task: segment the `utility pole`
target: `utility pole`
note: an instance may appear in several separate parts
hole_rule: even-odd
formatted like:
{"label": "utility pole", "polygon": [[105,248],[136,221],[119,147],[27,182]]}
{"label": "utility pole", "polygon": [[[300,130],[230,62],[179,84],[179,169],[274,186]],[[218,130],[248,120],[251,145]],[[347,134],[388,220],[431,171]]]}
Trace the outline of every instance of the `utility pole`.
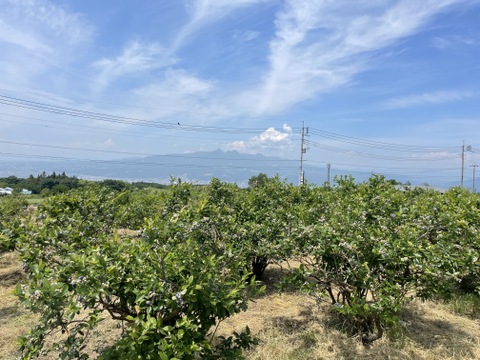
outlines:
{"label": "utility pole", "polygon": [[327,181],[329,187],[330,185],[330,177],[331,169],[331,165],[329,162],[327,165]]}
{"label": "utility pole", "polygon": [[464,171],[465,155],[465,151],[469,151],[472,152],[472,147],[473,146],[469,145],[466,147],[465,148],[465,143],[463,140],[462,149],[462,160],[461,177],[461,186],[463,189],[464,181]]}
{"label": "utility pole", "polygon": [[301,144],[300,163],[299,183],[299,185],[303,185],[304,183],[304,174],[305,176],[303,169],[303,157],[307,150],[305,146],[305,136],[308,135],[308,128],[305,129],[304,124],[304,122],[302,122],[302,127]]}
{"label": "utility pole", "polygon": [[476,169],[479,165],[474,164],[476,165],[471,165],[471,166],[473,169],[472,190],[473,193],[475,193],[475,171]]}

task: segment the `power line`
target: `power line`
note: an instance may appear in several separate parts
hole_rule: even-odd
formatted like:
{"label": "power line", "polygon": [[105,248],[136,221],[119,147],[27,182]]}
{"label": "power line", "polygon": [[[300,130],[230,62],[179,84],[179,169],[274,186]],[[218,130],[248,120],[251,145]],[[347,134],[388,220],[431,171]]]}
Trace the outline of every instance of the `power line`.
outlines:
{"label": "power line", "polygon": [[457,147],[444,147],[426,146],[410,145],[389,143],[385,142],[381,142],[358,138],[317,129],[310,128],[310,134],[338,141],[352,144],[362,146],[376,148],[390,151],[419,152],[423,152],[427,151],[436,152],[445,151],[448,149],[457,149]]}
{"label": "power line", "polygon": [[[381,171],[357,171],[349,169],[344,168],[340,168],[336,166],[331,168],[331,173],[342,174],[348,174],[352,175],[357,174],[365,175],[366,173],[370,173],[381,174],[387,177],[396,178],[419,179],[429,180],[430,179],[441,180],[439,179],[448,180],[454,180],[458,177],[454,175],[434,175],[430,174],[426,175],[405,173],[396,173]],[[309,173],[326,173],[328,182],[328,169],[315,168],[317,169],[309,169]]]}
{"label": "power line", "polygon": [[[197,132],[218,133],[243,134],[253,133],[257,134],[265,131],[265,128],[244,128],[222,127],[194,125],[154,121],[114,115],[66,107],[31,101],[7,96],[0,94],[0,104],[16,107],[62,115],[84,118],[94,120],[128,125],[141,126],[165,129]],[[292,129],[292,132],[298,132],[298,129]]]}
{"label": "power line", "polygon": [[[186,164],[178,164],[164,163],[152,161],[142,161],[142,162],[123,160],[104,160],[66,157],[62,156],[57,156],[26,154],[18,153],[0,152],[0,156],[17,157],[57,161],[62,161],[82,163],[105,164],[128,166],[153,167],[157,167],[168,168],[173,170],[178,169],[182,170],[199,168],[212,169],[212,165]],[[401,174],[378,171],[373,171],[376,173],[380,173],[386,176],[393,177],[402,177],[410,179],[423,179],[427,180],[432,178],[443,179],[455,179],[457,176],[429,175],[418,175],[399,173]],[[247,165],[243,166],[225,165],[215,166],[215,170],[223,170],[225,171],[235,169],[254,171],[265,171],[265,169]],[[270,170],[279,171],[288,171],[294,173],[297,165],[286,166],[278,166]],[[351,170],[339,168],[335,168],[335,173],[342,172],[352,174],[356,173],[365,175],[365,172]],[[312,168],[308,170],[314,173],[324,172],[325,170],[319,168],[315,169]]]}
{"label": "power line", "polygon": [[[0,143],[12,144],[13,145],[32,146],[57,149],[77,151],[84,151],[122,154],[148,156],[157,156],[157,154],[108,150],[101,150],[80,148],[61,146],[36,144],[32,143],[23,143],[7,141],[0,141]],[[123,160],[102,160],[80,159],[69,158],[22,154],[3,153],[13,156],[32,157],[37,158],[61,160],[69,160],[73,161],[77,160],[83,162],[87,161],[102,162],[127,165],[152,165],[173,166],[170,164],[166,164],[155,162],[144,162],[140,163]],[[421,178],[430,177],[456,178],[453,176],[438,176],[421,174],[389,173],[384,171],[380,171],[381,167],[377,167],[374,172],[379,172],[396,176],[404,176]],[[190,159],[201,159],[205,160],[224,159],[216,157],[205,157],[186,155],[158,155],[165,158],[172,157],[178,157]],[[234,161],[271,161],[275,162],[279,161],[286,162],[296,162],[296,160],[283,160],[261,159],[249,159],[239,158]],[[356,171],[351,169],[341,169],[335,168],[338,170],[351,173],[365,173],[360,171]],[[176,167],[211,167],[209,166],[201,166],[186,164],[175,166]],[[456,170],[457,169],[430,169],[429,172],[436,171]],[[279,170],[285,169],[292,170],[294,167],[277,167],[274,169]],[[229,166],[226,168],[239,168],[243,169],[250,166]],[[308,169],[314,172],[319,172],[324,170],[311,168]],[[387,168],[390,170],[401,170],[402,168]],[[337,164],[335,165],[351,166],[347,164]],[[372,170],[372,166],[362,166],[368,168]],[[403,168],[408,170],[412,171],[412,168]],[[362,167],[354,164],[353,166]],[[425,169],[421,171],[426,171]]]}
{"label": "power line", "polygon": [[[410,167],[403,167],[375,166],[376,169],[400,170],[415,171],[419,172],[444,171],[458,171],[458,167],[446,168],[428,168],[422,167],[421,169],[417,169]],[[334,163],[333,165],[349,167],[355,167],[372,169],[372,165],[360,165],[356,164],[338,163]],[[328,164],[332,164],[332,162],[323,161],[307,160],[304,159],[304,162],[311,163],[327,165]]]}
{"label": "power line", "polygon": [[[55,114],[126,125],[140,126],[177,131],[203,132],[213,134],[258,134],[264,132],[266,128],[240,128],[194,125],[156,121],[120,116],[98,112],[90,111],[38,102],[12,97],[0,94],[0,104]],[[434,152],[448,152],[445,147],[423,146],[406,145],[375,141],[338,134],[317,129],[309,129],[309,134],[348,144],[404,153],[408,152],[410,156],[403,155],[399,156],[393,155],[372,153],[335,147],[308,140],[304,140],[305,145],[312,147],[345,154],[373,159],[416,162],[421,161],[433,161],[457,159],[460,155],[454,154],[422,156],[417,153],[423,154],[427,151]],[[160,154],[107,150],[100,150],[28,143],[5,142],[12,145],[31,146],[76,151],[100,152],[126,155],[157,156]],[[87,125],[69,124],[48,120],[42,121],[63,125],[96,129]],[[300,135],[300,129],[292,129],[292,135]],[[188,155],[173,155],[175,156],[188,158]],[[213,157],[199,157],[203,159],[216,159]],[[237,159],[240,160],[251,161],[251,159]],[[263,161],[277,161],[264,159]],[[282,161],[295,161],[293,160],[278,160]]]}
{"label": "power line", "polygon": [[[164,136],[148,132],[134,132],[130,130],[121,130],[102,127],[68,123],[59,121],[49,120],[34,117],[0,112],[0,115],[2,115],[32,120],[41,121],[47,123],[63,125],[88,130],[95,130],[100,132],[117,133],[123,136],[136,136],[157,138],[161,138]],[[62,127],[46,125],[20,121],[2,118],[0,118],[0,121],[4,122],[17,123],[40,127],[66,130],[73,131],[73,129]],[[194,136],[168,135],[169,138],[188,139],[188,141],[212,140],[212,138]],[[214,138],[218,141],[232,141],[232,139],[220,138]]]}
{"label": "power line", "polygon": [[344,149],[339,148],[322,144],[317,142],[313,142],[309,140],[305,140],[308,146],[313,147],[341,153],[356,156],[369,158],[376,159],[388,160],[401,161],[436,161],[440,160],[455,159],[460,157],[456,154],[440,156],[434,156],[424,157],[414,156],[406,157],[376,154],[357,151]]}
{"label": "power line", "polygon": [[[76,129],[81,129],[85,131],[89,131],[89,135],[93,130],[97,133],[116,133],[122,136],[137,136],[153,138],[161,138],[162,136],[151,133],[143,132],[124,131],[116,129],[112,129],[103,127],[88,126],[88,125],[73,124],[64,122],[48,120],[38,118],[16,115],[12,114],[0,113],[0,115],[5,115],[18,117],[26,119],[42,121],[50,124],[41,124],[15,120],[0,118],[0,122],[6,122],[18,124],[22,124],[44,128],[53,129],[57,129],[69,131],[79,131]],[[169,138],[180,138],[189,139],[189,141],[196,141],[199,139],[205,139],[210,140],[207,138],[192,137],[173,135],[169,135]],[[48,125],[51,124],[56,124],[65,125],[66,127]],[[72,127],[74,128],[67,128]]]}
{"label": "power line", "polygon": [[[121,151],[98,149],[94,149],[73,147],[54,145],[49,145],[32,143],[28,143],[16,142],[4,140],[0,140],[0,143],[13,145],[28,146],[46,148],[67,150],[76,151],[96,152],[103,153],[108,153],[125,155],[148,156],[157,156],[166,157],[183,158],[194,159],[217,160],[229,160],[221,157],[219,157],[205,156],[207,157],[176,154],[172,154],[166,155],[150,153],[136,152]],[[255,159],[239,158],[235,158],[234,161],[243,161],[266,162],[295,162],[298,160],[278,159]]]}
{"label": "power line", "polygon": [[[174,168],[203,168],[212,169],[212,165],[186,164],[182,164],[178,165],[169,163],[150,162],[143,162],[120,160],[105,160],[95,159],[73,158],[60,156],[40,155],[16,153],[4,152],[0,152],[1,156],[28,158],[50,160],[69,161],[73,162],[94,163],[140,166],[153,166],[158,167],[158,166]],[[241,169],[251,168],[249,170],[255,170],[262,171],[262,169],[258,169],[254,167],[245,166],[223,165],[215,168],[216,170]],[[296,166],[284,166],[280,167],[276,167],[271,170],[291,170],[296,169]]]}

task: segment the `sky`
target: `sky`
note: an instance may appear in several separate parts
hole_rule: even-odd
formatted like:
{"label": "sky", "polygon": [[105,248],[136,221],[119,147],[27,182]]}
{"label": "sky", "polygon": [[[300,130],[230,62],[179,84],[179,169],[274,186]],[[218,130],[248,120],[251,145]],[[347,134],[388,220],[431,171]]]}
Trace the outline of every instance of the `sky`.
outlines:
{"label": "sky", "polygon": [[462,146],[465,151],[464,173],[466,186],[471,186],[473,165],[480,161],[480,0],[224,0],[98,1],[0,0],[0,159],[16,160],[27,159],[26,155],[86,159],[111,159],[150,154],[187,153],[220,149],[300,160],[304,127],[304,163],[346,171],[407,175],[427,183],[460,184]]}

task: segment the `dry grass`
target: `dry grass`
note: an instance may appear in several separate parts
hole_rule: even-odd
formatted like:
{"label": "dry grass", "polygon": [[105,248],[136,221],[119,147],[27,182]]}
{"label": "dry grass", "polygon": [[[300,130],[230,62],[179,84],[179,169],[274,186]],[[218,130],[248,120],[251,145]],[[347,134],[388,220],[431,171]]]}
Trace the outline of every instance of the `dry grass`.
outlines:
{"label": "dry grass", "polygon": [[263,360],[272,359],[286,360],[305,359],[421,359],[427,360],[456,359],[480,359],[480,323],[468,319],[453,315],[445,310],[444,305],[414,302],[402,315],[402,319],[407,325],[394,335],[379,340],[368,348],[362,345],[357,339],[349,337],[342,329],[341,325],[330,311],[327,306],[319,308],[315,302],[299,294],[271,294],[250,305],[249,310],[230,319],[221,324],[219,331],[225,334],[235,331],[240,331],[248,324],[252,331],[260,340],[260,345],[244,354],[247,359]]}
{"label": "dry grass", "polygon": [[0,255],[0,359],[15,359],[15,355],[17,347],[16,338],[25,333],[35,322],[36,318],[19,304],[16,297],[13,293],[15,286],[22,278],[23,274],[19,265],[17,254],[13,253],[9,253]]}
{"label": "dry grass", "polygon": [[[409,305],[400,316],[403,326],[368,347],[363,346],[357,339],[349,336],[336,315],[331,312],[329,304],[318,306],[314,300],[301,294],[275,292],[271,286],[265,296],[250,304],[248,311],[237,315],[223,322],[218,329],[220,335],[227,335],[233,331],[242,331],[247,324],[255,335],[260,339],[260,345],[246,352],[245,357],[250,360],[343,359],[361,360],[380,359],[420,359],[429,360],[464,359],[480,359],[480,321],[452,314],[448,306],[431,302],[424,303],[416,301]],[[266,281],[272,283],[278,278],[280,270],[274,267],[266,270]]]}
{"label": "dry grass", "polygon": [[[405,326],[377,341],[367,349],[358,340],[349,336],[342,328],[342,324],[330,310],[328,305],[319,307],[311,298],[293,292],[279,293],[272,284],[282,275],[279,267],[269,267],[266,272],[265,280],[268,285],[266,294],[251,303],[247,312],[241,313],[221,323],[218,330],[218,335],[230,335],[232,331],[242,331],[247,324],[255,335],[260,339],[260,345],[244,353],[247,359],[255,360],[346,359],[413,359],[435,360],[458,359],[480,359],[480,321],[453,314],[448,306],[431,302],[413,302],[400,316]],[[5,254],[0,256],[0,359],[14,359],[17,347],[16,338],[27,331],[35,322],[35,317],[20,306],[12,292],[16,284],[23,276],[19,266],[16,254]],[[120,330],[113,321],[104,321],[92,334],[87,349],[92,358],[96,358],[99,350],[113,343],[120,335]],[[55,353],[47,359],[56,359]]]}

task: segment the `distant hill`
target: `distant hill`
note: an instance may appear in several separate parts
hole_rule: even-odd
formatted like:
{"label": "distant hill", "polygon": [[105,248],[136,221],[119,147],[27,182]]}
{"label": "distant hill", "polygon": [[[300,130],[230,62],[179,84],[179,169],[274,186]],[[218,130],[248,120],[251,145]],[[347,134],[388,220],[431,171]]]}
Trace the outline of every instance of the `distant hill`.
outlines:
{"label": "distant hill", "polygon": [[180,177],[185,180],[203,183],[210,181],[211,177],[216,177],[223,181],[235,182],[241,185],[246,184],[249,178],[262,172],[270,176],[278,175],[282,178],[294,183],[298,183],[299,171],[299,162],[294,160],[288,160],[277,157],[269,157],[259,154],[254,155],[240,153],[236,151],[226,151],[217,150],[213,151],[196,152],[185,154],[174,154],[143,157],[127,158],[105,161],[83,161],[77,160],[63,161],[0,161],[0,176],[6,176],[13,175],[25,178],[31,174],[35,175],[44,172],[50,173],[54,171],[58,173],[64,172],[70,175],[88,179],[102,179],[109,178],[130,181],[146,181],[162,183],[168,183],[171,177]]}
{"label": "distant hill", "polygon": [[[135,157],[104,161],[105,160],[33,161],[0,161],[0,177],[10,176],[27,177],[31,174],[36,175],[45,172],[65,173],[69,175],[91,180],[112,179],[118,179],[131,182],[136,181],[145,181],[166,184],[170,182],[171,177],[179,177],[185,180],[200,183],[205,183],[210,181],[212,177],[216,177],[223,181],[236,183],[241,186],[246,186],[249,178],[262,172],[270,176],[278,174],[281,178],[298,185],[299,175],[299,161],[285,159],[277,157],[269,157],[259,154],[246,154],[235,151],[214,150],[180,154],[159,155],[144,157]],[[327,181],[327,173],[326,166],[314,166],[305,161],[304,165],[305,177],[308,182],[320,185]],[[369,172],[355,172],[353,175],[357,181],[363,181],[373,175]],[[421,185],[425,182],[420,179],[415,182],[405,176],[399,176],[394,179],[400,182],[410,181],[414,185]],[[349,175],[349,171],[339,171],[332,165],[331,181],[335,175]],[[429,184],[436,187],[448,188],[451,184]]]}

